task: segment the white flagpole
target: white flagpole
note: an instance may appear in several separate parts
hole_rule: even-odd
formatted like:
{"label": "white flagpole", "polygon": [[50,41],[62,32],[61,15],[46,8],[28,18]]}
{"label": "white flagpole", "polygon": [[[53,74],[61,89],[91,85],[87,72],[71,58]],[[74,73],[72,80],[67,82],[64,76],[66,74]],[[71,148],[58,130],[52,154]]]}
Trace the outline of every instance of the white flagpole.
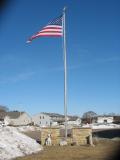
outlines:
{"label": "white flagpole", "polygon": [[63,44],[64,58],[64,109],[65,123],[65,138],[67,141],[67,61],[66,46],[66,32],[65,23],[65,19],[66,7],[64,7],[63,12]]}

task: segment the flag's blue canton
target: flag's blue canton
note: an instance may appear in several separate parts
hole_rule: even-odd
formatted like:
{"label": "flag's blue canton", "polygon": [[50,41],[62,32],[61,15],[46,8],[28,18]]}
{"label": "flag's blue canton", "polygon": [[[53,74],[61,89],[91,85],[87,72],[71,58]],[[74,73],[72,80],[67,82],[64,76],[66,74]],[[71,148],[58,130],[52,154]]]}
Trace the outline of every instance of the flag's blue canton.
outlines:
{"label": "flag's blue canton", "polygon": [[62,15],[58,17],[49,22],[48,25],[57,25],[62,26],[62,23],[63,15]]}

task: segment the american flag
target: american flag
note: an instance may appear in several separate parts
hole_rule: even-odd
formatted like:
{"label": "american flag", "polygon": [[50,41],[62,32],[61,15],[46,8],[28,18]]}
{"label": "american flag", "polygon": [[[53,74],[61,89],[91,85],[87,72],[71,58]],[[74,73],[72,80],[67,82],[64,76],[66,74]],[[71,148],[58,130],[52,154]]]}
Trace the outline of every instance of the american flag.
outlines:
{"label": "american flag", "polygon": [[63,29],[62,25],[63,15],[60,16],[54,19],[50,22],[46,26],[42,28],[43,29],[39,31],[31,37],[29,39],[27,42],[28,43],[32,41],[34,39],[40,37],[45,37],[49,36],[60,37],[63,35]]}

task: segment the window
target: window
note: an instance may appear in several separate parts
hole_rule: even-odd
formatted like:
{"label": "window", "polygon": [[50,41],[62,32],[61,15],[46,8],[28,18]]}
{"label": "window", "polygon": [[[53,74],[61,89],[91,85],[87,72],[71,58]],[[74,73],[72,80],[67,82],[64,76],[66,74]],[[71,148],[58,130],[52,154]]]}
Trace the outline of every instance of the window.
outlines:
{"label": "window", "polygon": [[40,123],[41,125],[41,120]]}
{"label": "window", "polygon": [[40,118],[41,120],[41,115]]}
{"label": "window", "polygon": [[47,120],[46,123],[47,124],[48,124]]}
{"label": "window", "polygon": [[104,119],[104,123],[107,123],[107,119]]}
{"label": "window", "polygon": [[43,118],[44,120],[44,115]]}

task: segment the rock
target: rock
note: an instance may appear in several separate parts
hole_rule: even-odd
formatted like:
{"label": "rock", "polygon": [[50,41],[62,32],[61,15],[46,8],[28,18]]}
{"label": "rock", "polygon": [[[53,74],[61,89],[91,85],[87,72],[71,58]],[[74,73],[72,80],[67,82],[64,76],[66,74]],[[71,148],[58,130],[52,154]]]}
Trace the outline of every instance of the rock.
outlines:
{"label": "rock", "polygon": [[60,146],[64,146],[67,145],[67,141],[63,140],[61,141],[60,142]]}
{"label": "rock", "polygon": [[78,144],[76,142],[72,142],[71,145],[72,146],[74,146]]}

